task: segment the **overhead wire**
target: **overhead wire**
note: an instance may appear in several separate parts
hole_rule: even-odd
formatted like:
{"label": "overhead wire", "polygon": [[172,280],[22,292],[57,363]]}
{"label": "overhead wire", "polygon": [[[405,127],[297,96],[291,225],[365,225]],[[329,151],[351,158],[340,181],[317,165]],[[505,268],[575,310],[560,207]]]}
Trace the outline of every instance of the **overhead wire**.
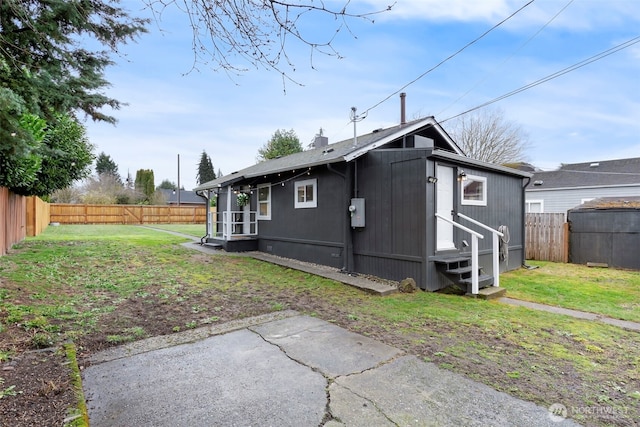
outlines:
{"label": "overhead wire", "polygon": [[479,36],[434,66],[424,72],[417,77],[400,88],[364,111],[361,115],[366,116],[368,112],[376,108],[388,100],[427,75],[465,50],[469,47],[476,43],[497,28],[512,18],[517,14],[533,3],[536,0],[530,0],[525,4],[514,12],[496,24]]}
{"label": "overhead wire", "polygon": [[439,116],[454,105],[487,80],[491,75],[494,72],[502,66],[512,58],[535,38],[557,18],[562,13],[575,1],[573,0],[569,0],[564,6],[531,36],[497,66],[493,69],[492,73],[487,73],[484,78],[477,82],[463,94],[453,101],[439,112],[436,116]]}
{"label": "overhead wire", "polygon": [[549,81],[576,70],[596,61],[600,60],[640,42],[640,36],[637,36],[627,41],[619,44],[563,69],[546,76],[533,82],[497,97],[472,108],[455,115],[439,121],[441,123],[445,122],[487,106]]}

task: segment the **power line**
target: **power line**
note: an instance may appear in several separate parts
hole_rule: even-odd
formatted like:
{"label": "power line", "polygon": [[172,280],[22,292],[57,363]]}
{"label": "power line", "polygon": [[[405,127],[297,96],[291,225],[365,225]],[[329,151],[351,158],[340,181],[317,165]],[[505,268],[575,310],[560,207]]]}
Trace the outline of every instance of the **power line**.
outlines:
{"label": "power line", "polygon": [[[523,43],[510,55],[501,62],[499,66],[494,68],[493,72],[510,60],[513,57],[536,37],[547,27],[563,12],[575,1],[573,0],[569,0],[562,8],[541,27]],[[483,83],[489,78],[490,74],[487,74],[484,78],[480,80],[463,94],[453,101],[447,106],[440,111],[437,115],[438,116],[443,113],[454,105],[463,98],[465,97],[472,91]]]}
{"label": "power line", "polygon": [[491,100],[465,111],[440,121],[442,123],[479,109],[492,104],[549,81],[568,73],[576,70],[596,61],[597,61],[640,42],[640,35],[627,41],[599,53],[579,62],[519,88],[495,98]]}
{"label": "power line", "polygon": [[366,116],[370,110],[374,109],[402,91],[425,76],[453,58],[469,47],[477,42],[481,39],[513,17],[521,11],[533,3],[536,0],[530,0],[524,5],[495,25],[454,53],[420,75],[383,99],[371,107],[367,108],[361,115]]}

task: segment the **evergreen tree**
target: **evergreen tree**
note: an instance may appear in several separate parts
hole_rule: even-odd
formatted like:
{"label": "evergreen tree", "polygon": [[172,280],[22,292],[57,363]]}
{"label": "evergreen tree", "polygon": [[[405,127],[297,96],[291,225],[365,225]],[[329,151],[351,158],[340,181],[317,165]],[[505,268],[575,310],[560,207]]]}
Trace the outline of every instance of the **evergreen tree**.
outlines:
{"label": "evergreen tree", "polygon": [[216,179],[216,175],[213,167],[211,159],[204,150],[203,150],[198,168],[198,171],[196,177],[198,184],[202,184]]}
{"label": "evergreen tree", "polygon": [[73,182],[87,177],[90,173],[90,168],[94,158],[93,151],[93,145],[89,143],[85,133],[85,129],[79,122],[69,115],[59,115],[51,125],[47,127],[42,139],[42,143],[38,151],[41,162],[34,181],[28,185],[16,186],[11,189],[18,194],[29,195],[35,195],[46,198],[55,191],[71,186]]}
{"label": "evergreen tree", "polygon": [[167,179],[164,179],[158,187],[158,189],[164,189],[175,190],[177,189],[177,185]]}
{"label": "evergreen tree", "polygon": [[[37,117],[53,124],[60,115],[73,114],[77,111],[83,112],[94,120],[115,122],[115,118],[102,113],[102,107],[119,108],[120,104],[117,100],[107,97],[103,92],[108,83],[104,78],[104,68],[111,64],[110,54],[117,51],[120,45],[133,39],[145,30],[146,20],[133,18],[115,2],[94,1],[43,0],[21,1],[0,1],[0,171],[0,185],[12,188],[25,189],[39,169],[32,167],[43,161],[38,150],[38,139],[21,124],[25,117]],[[82,46],[81,40],[87,41],[97,47],[93,51]]]}
{"label": "evergreen tree", "polygon": [[259,162],[284,156],[303,151],[303,148],[294,130],[293,129],[288,131],[284,130],[276,130],[276,131],[265,145],[259,149],[257,159]]}
{"label": "evergreen tree", "polygon": [[154,175],[153,170],[145,169],[141,169],[137,171],[135,181],[135,190],[145,196],[145,202],[150,202],[153,198],[155,191],[154,179]]}
{"label": "evergreen tree", "polygon": [[103,152],[101,152],[96,159],[96,174],[99,176],[105,174],[113,175],[119,182],[120,178],[117,164],[113,161],[111,157]]}

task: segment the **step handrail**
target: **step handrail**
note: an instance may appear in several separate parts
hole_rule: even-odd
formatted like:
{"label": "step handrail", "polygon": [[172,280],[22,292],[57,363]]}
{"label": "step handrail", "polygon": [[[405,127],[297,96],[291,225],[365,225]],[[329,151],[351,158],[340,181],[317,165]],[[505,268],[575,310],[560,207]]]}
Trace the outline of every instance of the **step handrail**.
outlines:
{"label": "step handrail", "polygon": [[471,234],[472,240],[471,248],[472,254],[472,294],[474,295],[478,294],[479,288],[479,281],[478,272],[479,268],[478,263],[478,238],[483,239],[484,237],[483,235],[437,213],[434,215],[439,219],[443,220],[457,228],[458,228]]}
{"label": "step handrail", "polygon": [[473,235],[481,239],[485,238],[484,237],[483,235],[460,224],[439,214],[440,213],[435,213],[436,217],[445,221],[456,227]]}
{"label": "step handrail", "polygon": [[459,217],[464,219],[492,233],[492,254],[493,276],[494,276],[493,285],[495,287],[500,287],[499,280],[500,273],[499,266],[499,244],[498,237],[502,237],[505,235],[503,233],[488,226],[480,222],[461,213],[457,212],[455,214]]}

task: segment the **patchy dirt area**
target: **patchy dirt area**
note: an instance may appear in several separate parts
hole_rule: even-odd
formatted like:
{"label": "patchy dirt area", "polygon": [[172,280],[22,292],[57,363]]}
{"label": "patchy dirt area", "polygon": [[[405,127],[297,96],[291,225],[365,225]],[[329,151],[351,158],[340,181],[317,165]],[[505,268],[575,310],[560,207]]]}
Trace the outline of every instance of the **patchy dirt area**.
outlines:
{"label": "patchy dirt area", "polygon": [[[354,315],[351,309],[359,301],[346,299],[339,304],[306,291],[272,287],[262,284],[243,283],[242,287],[230,287],[224,291],[207,289],[166,299],[160,288],[148,287],[131,298],[118,300],[113,310],[100,315],[90,332],[75,339],[79,368],[86,367],[87,356],[108,347],[151,336],[171,334],[213,323],[219,323],[285,309],[291,309],[318,317],[401,349],[440,366],[463,374],[497,389],[544,406],[554,402],[561,402],[567,406],[584,407],[584,396],[593,395],[594,402],[606,394],[608,399],[624,399],[624,387],[638,387],[638,384],[617,384],[615,371],[601,378],[589,378],[590,384],[568,363],[564,366],[550,365],[543,355],[533,350],[526,350],[510,341],[474,326],[434,320],[422,320],[420,335],[407,333],[411,328],[401,323],[389,323],[365,314]],[[10,360],[0,363],[0,425],[9,427],[34,426],[60,426],[70,415],[69,409],[77,407],[78,403],[71,384],[71,370],[64,353],[55,349],[34,350],[34,333],[19,324],[11,324],[5,317],[9,314],[0,311],[0,316],[4,329],[0,335],[0,349],[12,349]],[[635,413],[621,411],[607,414],[583,416],[576,420],[586,425],[629,426],[639,417],[636,406],[629,409]],[[584,351],[580,344],[568,338],[563,344],[568,352]],[[630,366],[619,366],[621,373]],[[491,357],[498,352],[502,357]]]}
{"label": "patchy dirt area", "polygon": [[69,409],[76,406],[77,400],[71,381],[71,371],[65,353],[59,349],[49,349],[22,352],[11,360],[1,365],[0,378],[4,378],[4,383],[0,385],[0,426],[60,426],[69,415]]}

